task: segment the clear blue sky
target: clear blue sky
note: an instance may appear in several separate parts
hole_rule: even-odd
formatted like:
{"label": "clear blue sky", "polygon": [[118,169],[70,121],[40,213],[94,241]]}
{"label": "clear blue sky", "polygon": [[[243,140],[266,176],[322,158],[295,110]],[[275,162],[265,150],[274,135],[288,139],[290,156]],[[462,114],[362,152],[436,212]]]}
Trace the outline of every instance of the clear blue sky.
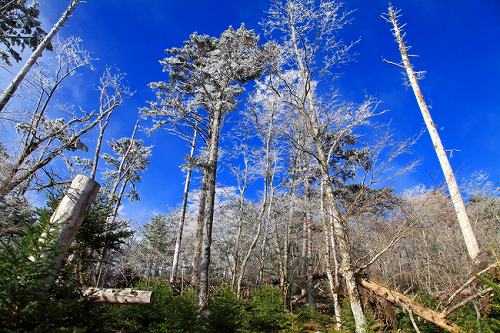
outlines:
{"label": "clear blue sky", "polygon": [[[429,72],[422,84],[423,91],[432,108],[432,113],[446,147],[461,150],[450,159],[459,179],[467,177],[475,170],[485,170],[498,187],[500,153],[497,146],[500,128],[500,0],[399,0],[392,3],[402,9],[408,32],[408,41],[420,58],[415,61],[416,68]],[[100,59],[96,64],[99,71],[106,65],[115,65],[128,74],[129,85],[137,92],[115,116],[108,138],[128,135],[132,129],[138,108],[145,105],[145,101],[154,98],[146,83],[166,78],[158,62],[164,55],[163,50],[169,47],[178,46],[193,32],[218,35],[230,25],[238,26],[243,22],[250,28],[259,31],[258,21],[263,17],[269,1],[135,0],[90,0],[78,7],[70,21],[62,30],[63,36],[76,35],[84,39],[84,45]],[[402,138],[418,134],[424,125],[412,92],[403,86],[399,69],[381,62],[382,57],[398,61],[398,53],[387,24],[379,17],[386,9],[387,1],[345,0],[346,9],[356,9],[353,23],[345,30],[344,39],[361,37],[362,41],[355,50],[359,53],[358,61],[344,68],[345,75],[339,82],[339,89],[347,100],[360,101],[366,93],[380,98],[383,102],[382,108],[391,110],[386,119],[390,121],[397,137]],[[145,138],[146,142],[155,146],[153,160],[139,188],[142,199],[140,203],[125,203],[125,211],[129,216],[142,218],[154,210],[162,211],[177,205],[181,201],[183,178],[179,167],[187,150],[186,145],[178,139],[165,133],[159,133],[150,138]],[[395,186],[401,188],[419,184],[436,185],[442,182],[442,175],[429,139],[426,132],[414,148],[414,157],[423,157],[423,164],[412,175],[399,179]],[[42,1],[42,15],[46,25],[55,22],[68,1]],[[88,81],[81,79],[72,90],[76,102],[85,104],[96,95]],[[220,177],[226,185],[232,185],[228,177]]]}

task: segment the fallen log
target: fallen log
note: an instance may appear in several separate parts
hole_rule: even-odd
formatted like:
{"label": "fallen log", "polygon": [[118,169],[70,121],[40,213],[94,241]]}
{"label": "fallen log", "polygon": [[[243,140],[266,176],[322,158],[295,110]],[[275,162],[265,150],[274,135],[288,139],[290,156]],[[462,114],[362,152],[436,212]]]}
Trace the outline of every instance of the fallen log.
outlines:
{"label": "fallen log", "polygon": [[91,297],[94,301],[99,303],[116,304],[150,304],[151,300],[152,292],[148,291],[137,290],[129,288],[124,289],[102,288],[88,288],[83,291],[83,297]]}
{"label": "fallen log", "polygon": [[444,317],[442,314],[421,305],[411,298],[401,293],[396,291],[376,282],[365,279],[361,279],[360,282],[361,286],[392,303],[398,304],[407,310],[412,312],[422,318],[433,323],[449,332],[456,333],[462,332],[461,331],[460,327]]}

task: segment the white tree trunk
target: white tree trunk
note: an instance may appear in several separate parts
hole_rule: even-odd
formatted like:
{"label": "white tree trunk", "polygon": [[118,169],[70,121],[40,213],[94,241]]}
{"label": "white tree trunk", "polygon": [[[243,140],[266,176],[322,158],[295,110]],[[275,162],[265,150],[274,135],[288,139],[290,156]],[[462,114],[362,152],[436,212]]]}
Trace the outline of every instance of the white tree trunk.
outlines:
{"label": "white tree trunk", "polygon": [[0,98],[0,111],[2,111],[5,107],[16,91],[20,84],[27,74],[31,68],[42,54],[47,47],[54,36],[62,26],[69,17],[75,8],[82,0],[72,0],[70,4],[60,18],[37,47],[32,54],[25,64],[10,83],[2,94]]}
{"label": "white tree trunk", "polygon": [[[325,216],[324,203],[324,186],[321,182],[320,201],[321,214],[323,222],[323,231],[325,251],[324,259],[329,288],[332,296],[336,324],[335,325],[337,330],[340,330],[342,325],[341,320],[341,307],[339,301],[339,288],[340,290],[338,275],[338,264],[335,252],[334,254],[334,268],[332,268],[331,259],[332,259],[331,252],[336,251],[334,242],[332,246],[330,243],[334,239],[332,234],[333,230],[332,222],[330,216]],[[335,274],[331,274],[333,270]]]}
{"label": "white tree trunk", "polygon": [[[183,196],[181,216],[177,233],[173,259],[172,268],[170,276],[170,281],[171,283],[175,282],[177,274],[179,258],[180,254],[180,250],[182,242],[183,231],[185,220],[186,215],[189,192],[192,170],[192,166],[189,164],[186,176],[184,189]],[[191,144],[190,155],[190,160],[193,158],[195,150],[197,132],[195,129],[193,136]]]}
{"label": "white tree trunk", "polygon": [[397,14],[391,6],[389,9],[389,20],[393,27],[393,33],[398,44],[403,64],[407,74],[422,115],[430,136],[445,178],[451,198],[470,258],[475,261],[479,253],[479,247],[473,230],[466,211],[465,205],[458,187],[456,179],[437,130],[424,99],[423,94],[419,86],[417,77],[409,60],[407,52],[408,48],[405,44],[402,35],[400,26],[397,20]]}

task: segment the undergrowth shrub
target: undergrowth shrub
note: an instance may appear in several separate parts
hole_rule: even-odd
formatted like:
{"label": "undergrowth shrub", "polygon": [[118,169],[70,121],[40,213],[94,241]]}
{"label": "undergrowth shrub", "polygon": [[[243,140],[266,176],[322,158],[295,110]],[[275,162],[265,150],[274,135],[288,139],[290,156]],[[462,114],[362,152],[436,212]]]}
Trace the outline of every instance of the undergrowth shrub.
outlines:
{"label": "undergrowth shrub", "polygon": [[285,314],[283,302],[279,291],[269,286],[264,286],[256,291],[252,300],[249,304],[249,326],[251,332],[277,332],[285,326]]}
{"label": "undergrowth shrub", "polygon": [[217,293],[210,301],[208,305],[207,328],[208,332],[232,333],[233,332],[243,332],[246,324],[246,315],[243,302],[239,299],[234,291],[229,288],[222,288],[217,291]]}
{"label": "undergrowth shrub", "polygon": [[187,291],[181,294],[177,294],[166,280],[154,279],[156,280],[142,281],[133,287],[142,290],[148,290],[153,292],[152,304],[146,305],[108,305],[108,312],[112,320],[110,328],[118,329],[127,332],[176,332],[174,333],[201,332],[203,329],[203,320],[198,315],[194,293],[191,291]]}

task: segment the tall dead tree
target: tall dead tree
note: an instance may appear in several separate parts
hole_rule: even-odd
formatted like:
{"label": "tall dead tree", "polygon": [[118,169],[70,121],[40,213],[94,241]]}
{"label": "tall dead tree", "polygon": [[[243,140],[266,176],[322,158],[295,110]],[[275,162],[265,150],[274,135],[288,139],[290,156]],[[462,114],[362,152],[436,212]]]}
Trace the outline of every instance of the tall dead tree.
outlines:
{"label": "tall dead tree", "polygon": [[[111,214],[107,219],[106,223],[110,225],[114,223],[120,206],[126,190],[130,191],[127,194],[131,200],[140,200],[134,185],[142,180],[142,174],[146,169],[149,164],[149,160],[151,156],[152,150],[152,146],[144,146],[143,141],[135,139],[139,124],[137,120],[130,138],[126,137],[111,141],[109,144],[114,154],[104,154],[103,157],[107,164],[113,167],[105,173],[105,177],[112,183],[108,195],[108,206],[113,208]],[[104,283],[104,265],[108,257],[107,248],[104,246],[96,273],[96,281],[97,287]],[[105,241],[107,242],[107,233]]]}
{"label": "tall dead tree", "polygon": [[4,91],[0,97],[0,112],[3,110],[9,101],[13,96],[19,86],[32,67],[40,57],[45,49],[49,46],[52,39],[59,30],[71,15],[77,5],[83,1],[81,0],[72,0],[70,4],[60,18],[40,43],[26,62]]}
{"label": "tall dead tree", "polygon": [[387,14],[383,18],[392,25],[392,32],[401,54],[402,64],[387,62],[402,68],[406,71],[410,84],[414,93],[426,126],[430,136],[447,184],[450,195],[457,217],[464,239],[468,253],[472,261],[475,261],[480,251],[479,247],[466,210],[456,179],[442,143],[439,134],[431,116],[418,82],[418,73],[414,71],[413,67],[409,60],[410,54],[408,54],[409,47],[406,45],[404,40],[405,34],[402,30],[403,26],[399,23],[400,11],[389,5]]}

